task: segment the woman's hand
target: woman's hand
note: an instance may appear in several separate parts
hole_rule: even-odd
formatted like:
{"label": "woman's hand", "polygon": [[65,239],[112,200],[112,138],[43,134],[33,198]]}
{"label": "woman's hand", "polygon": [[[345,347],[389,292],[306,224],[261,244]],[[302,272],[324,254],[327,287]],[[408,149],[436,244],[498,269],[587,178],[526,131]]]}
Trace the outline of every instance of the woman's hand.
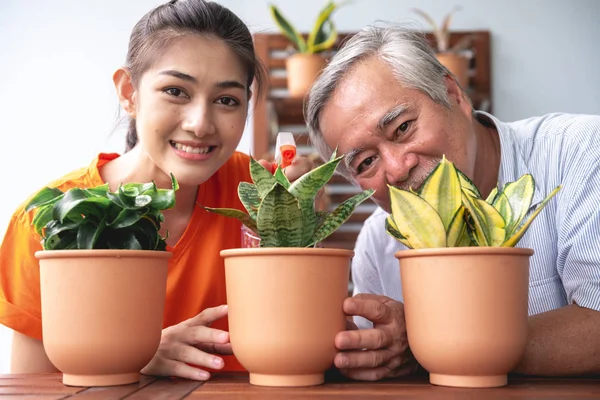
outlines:
{"label": "woman's hand", "polygon": [[210,379],[210,373],[202,368],[207,368],[219,370],[224,367],[224,360],[214,354],[227,355],[232,354],[231,346],[229,342],[229,333],[209,327],[213,322],[227,316],[227,305],[206,309],[194,317],[173,326],[163,329],[159,347],[154,357],[141,372],[146,375],[165,376],[173,376],[196,380],[206,380]]}

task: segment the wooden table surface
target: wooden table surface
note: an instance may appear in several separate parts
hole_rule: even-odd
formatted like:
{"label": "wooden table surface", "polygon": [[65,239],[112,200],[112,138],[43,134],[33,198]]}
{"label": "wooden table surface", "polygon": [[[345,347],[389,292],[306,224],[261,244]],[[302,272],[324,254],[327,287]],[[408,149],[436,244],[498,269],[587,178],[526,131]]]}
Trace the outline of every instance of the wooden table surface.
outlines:
{"label": "wooden table surface", "polygon": [[176,379],[159,379],[143,377],[139,384],[110,387],[91,388],[71,387],[62,384],[60,374],[44,374],[0,375],[0,400],[39,400],[78,399],[90,400],[97,399],[107,400],[120,399],[136,400],[147,399],[157,400],[196,399],[244,400],[297,399],[343,399],[347,400],[364,399],[480,399],[488,400],[501,399],[519,400],[524,399],[600,399],[600,378],[567,378],[555,379],[514,377],[509,379],[509,385],[503,388],[485,389],[464,389],[433,386],[429,384],[427,376],[413,378],[375,382],[360,382],[337,379],[330,379],[323,385],[304,388],[268,388],[249,385],[247,374],[235,373],[216,374],[206,383]]}

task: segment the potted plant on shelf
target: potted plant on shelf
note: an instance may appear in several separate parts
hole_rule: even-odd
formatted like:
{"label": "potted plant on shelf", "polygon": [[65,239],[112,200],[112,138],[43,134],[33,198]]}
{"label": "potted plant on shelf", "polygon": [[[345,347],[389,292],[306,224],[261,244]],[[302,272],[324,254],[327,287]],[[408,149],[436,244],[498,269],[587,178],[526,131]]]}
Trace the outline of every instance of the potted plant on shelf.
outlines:
{"label": "potted plant on shelf", "polygon": [[452,16],[456,11],[460,10],[460,6],[455,6],[444,18],[440,27],[429,14],[422,10],[417,8],[411,9],[418,14],[430,24],[435,41],[435,48],[438,61],[448,69],[455,77],[460,85],[464,90],[468,90],[468,80],[469,60],[463,53],[470,45],[473,39],[472,35],[465,35],[452,46],[450,44],[450,24]]}
{"label": "potted plant on shelf", "polygon": [[331,212],[315,211],[315,197],[319,191],[332,177],[343,156],[337,157],[335,151],[330,160],[290,184],[279,166],[272,174],[255,160],[251,159],[250,170],[253,183],[243,182],[239,184],[238,195],[246,210],[205,208],[210,211],[239,219],[260,238],[259,248],[222,250],[221,254],[225,260],[227,300],[229,308],[229,321],[230,339],[234,354],[249,372],[251,384],[266,386],[308,386],[324,383],[324,373],[332,364],[335,353],[334,336],[346,327],[342,305],[347,293],[350,260],[354,253],[350,250],[314,247],[317,243],[331,234],[350,217],[356,206],[373,195],[373,190],[363,191],[348,199]]}
{"label": "potted plant on shelf", "polygon": [[290,97],[302,97],[306,95],[314,80],[325,64],[326,60],[321,53],[332,48],[337,40],[337,31],[331,18],[334,11],[346,3],[336,3],[330,0],[319,13],[312,30],[305,39],[281,12],[278,7],[273,4],[269,5],[270,13],[278,28],[287,39],[288,38],[296,51],[286,59],[287,85]]}
{"label": "potted plant on shelf", "polygon": [[390,187],[391,212],[386,221],[386,231],[410,249],[398,251],[395,255],[399,260],[409,346],[416,359],[430,374],[430,382],[438,385],[468,387],[491,387],[507,385],[507,375],[519,362],[525,350],[528,331],[528,294],[529,258],[533,253],[532,249],[514,248],[539,212],[560,189],[556,188],[535,209],[527,219],[535,188],[534,178],[528,174],[495,190],[484,200],[473,183],[444,157],[417,192]]}
{"label": "potted plant on shelf", "polygon": [[162,329],[168,263],[171,253],[166,251],[166,242],[159,232],[164,217],[161,211],[174,206],[178,182],[172,177],[172,189],[158,189],[154,183],[131,183],[120,185],[116,192],[110,192],[108,185],[85,189],[72,188],[65,192],[55,188],[44,188],[31,199],[26,209],[36,211],[32,223],[37,233],[41,235],[42,251],[35,252],[40,264],[40,281],[43,342],[46,353],[53,365],[63,373],[63,384],[77,386],[102,386],[126,384],[139,381],[141,369],[152,359],[159,345]]}

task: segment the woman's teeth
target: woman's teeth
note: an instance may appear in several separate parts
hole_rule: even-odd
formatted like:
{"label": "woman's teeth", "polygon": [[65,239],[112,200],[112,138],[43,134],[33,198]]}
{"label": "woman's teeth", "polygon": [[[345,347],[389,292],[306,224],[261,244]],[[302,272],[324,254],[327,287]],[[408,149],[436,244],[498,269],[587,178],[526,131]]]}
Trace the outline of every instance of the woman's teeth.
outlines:
{"label": "woman's teeth", "polygon": [[205,154],[209,153],[212,149],[212,146],[199,148],[198,147],[194,147],[188,146],[175,142],[171,142],[172,146],[177,149],[184,152],[188,153],[199,154]]}

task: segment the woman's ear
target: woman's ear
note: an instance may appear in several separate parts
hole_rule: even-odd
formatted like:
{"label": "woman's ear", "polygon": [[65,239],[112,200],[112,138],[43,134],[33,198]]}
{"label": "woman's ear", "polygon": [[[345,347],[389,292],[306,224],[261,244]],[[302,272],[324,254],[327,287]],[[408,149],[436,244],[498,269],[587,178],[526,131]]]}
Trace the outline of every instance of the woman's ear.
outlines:
{"label": "woman's ear", "polygon": [[136,118],[136,91],[129,72],[125,67],[118,68],[113,75],[113,80],[121,106],[132,118]]}

